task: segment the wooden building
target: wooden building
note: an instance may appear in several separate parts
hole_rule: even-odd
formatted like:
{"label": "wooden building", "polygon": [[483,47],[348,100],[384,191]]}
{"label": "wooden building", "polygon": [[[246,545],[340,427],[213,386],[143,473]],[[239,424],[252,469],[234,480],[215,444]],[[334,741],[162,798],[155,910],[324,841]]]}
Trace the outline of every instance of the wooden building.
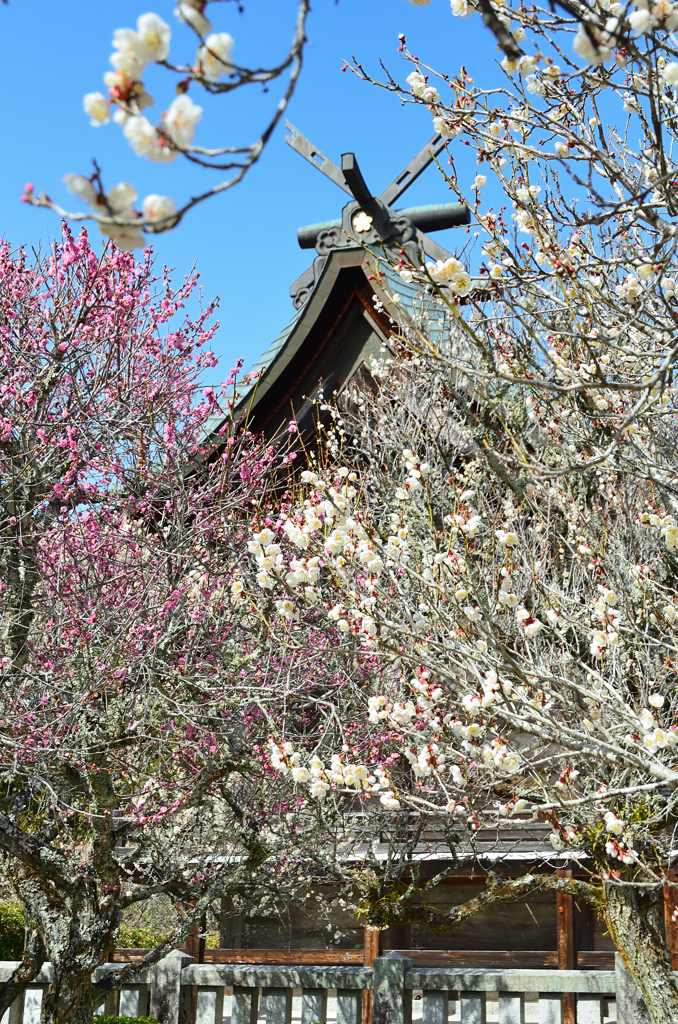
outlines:
{"label": "wooden building", "polygon": [[[312,265],[290,288],[295,311],[289,323],[253,367],[256,379],[241,395],[235,413],[246,417],[250,429],[273,437],[293,419],[303,437],[314,432],[313,401],[320,391],[326,397],[341,391],[388,348],[397,305],[412,310],[427,297],[389,268],[376,273],[377,258],[385,256],[418,264],[426,258],[445,259],[451,255],[424,232],[458,225],[462,230],[469,222],[469,210],[457,204],[396,210],[394,204],[445,144],[435,136],[377,198],[367,188],[353,154],[345,154],[340,168],[290,126],[289,144],[350,196],[339,219],[302,228],[298,234],[300,245],[316,250]],[[396,949],[425,964],[571,968],[612,967],[614,946],[590,908],[577,905],[571,897],[544,891],[514,903],[496,906],[443,935],[418,927],[392,929],[380,935],[337,909],[330,922],[292,910],[276,917],[231,919],[222,927],[220,949],[206,951],[204,959],[223,962],[370,963],[380,950]],[[444,883],[427,893],[427,900],[441,909],[476,895],[489,869],[515,878],[533,869],[567,873],[580,870],[555,853],[543,834],[504,836],[498,851],[495,836],[479,837],[480,854],[472,867],[453,868],[445,851],[421,850],[422,868],[432,877],[448,865],[451,873]],[[678,944],[667,895],[667,934],[678,969]],[[222,421],[216,416],[211,425],[216,432]],[[431,322],[435,324],[435,306],[431,302]],[[331,902],[336,894],[329,891],[323,897]]]}

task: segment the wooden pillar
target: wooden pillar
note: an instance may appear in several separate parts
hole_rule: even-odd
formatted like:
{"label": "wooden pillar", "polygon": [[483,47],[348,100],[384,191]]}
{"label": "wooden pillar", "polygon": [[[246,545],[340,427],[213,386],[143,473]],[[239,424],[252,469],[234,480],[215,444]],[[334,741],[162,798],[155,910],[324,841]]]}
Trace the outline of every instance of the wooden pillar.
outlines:
{"label": "wooden pillar", "polygon": [[[574,901],[572,896],[561,892],[556,893],[558,970],[573,970],[575,966],[574,920]],[[567,992],[563,997],[563,1024],[576,1024],[576,996]],[[569,868],[556,871],[556,877],[565,878],[572,878],[572,872]]]}
{"label": "wooden pillar", "polygon": [[195,923],[186,941],[186,952],[193,957],[195,963],[204,963],[205,939],[204,934],[206,926],[206,918],[204,914],[200,920]]}
{"label": "wooden pillar", "polygon": [[668,868],[668,882],[673,884],[664,885],[664,919],[666,940],[671,959],[673,971],[678,971],[678,871],[674,868]]}
{"label": "wooden pillar", "polygon": [[[374,959],[381,954],[381,936],[382,934],[378,928],[367,925],[364,928],[363,966],[372,967]],[[372,991],[368,990],[363,993],[362,1016],[363,1024],[371,1024],[372,1012]]]}

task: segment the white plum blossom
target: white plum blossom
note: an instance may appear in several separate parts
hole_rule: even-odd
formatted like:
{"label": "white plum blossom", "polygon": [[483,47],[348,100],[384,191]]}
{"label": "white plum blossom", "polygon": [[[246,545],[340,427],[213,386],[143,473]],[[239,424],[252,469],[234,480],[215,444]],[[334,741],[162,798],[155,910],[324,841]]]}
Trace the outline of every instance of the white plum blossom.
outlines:
{"label": "white plum blossom", "polygon": [[544,628],[544,624],[540,621],[536,619],[524,625],[525,636],[530,639],[536,636]]}
{"label": "white plum blossom", "polygon": [[436,264],[427,264],[426,269],[433,281],[442,286],[446,286],[457,295],[464,296],[470,292],[472,287],[472,280],[462,262],[452,257],[444,261],[438,260]]}
{"label": "white plum blossom", "polygon": [[609,811],[604,814],[605,826],[608,832],[615,835],[621,835],[626,827],[626,823],[611,811]]}
{"label": "white plum blossom", "polygon": [[110,63],[114,71],[120,73],[128,82],[139,82],[148,62],[144,56],[138,34],[133,29],[116,29],[113,38],[114,53],[110,57]]}
{"label": "white plum blossom", "polygon": [[406,79],[407,83],[410,87],[411,91],[415,96],[420,97],[427,86],[426,79],[424,75],[417,71],[410,73]]}
{"label": "white plum blossom", "polygon": [[195,104],[188,96],[184,94],[175,98],[163,118],[165,127],[172,141],[180,148],[185,148],[190,145],[194,138],[196,125],[200,121],[202,114],[202,108]]}
{"label": "white plum blossom", "polygon": [[524,55],[518,60],[517,69],[521,76],[525,77],[533,75],[538,63],[538,58],[530,55]]}
{"label": "white plum blossom", "polygon": [[441,103],[439,92],[434,86],[427,85],[421,90],[420,97],[427,105],[436,106]]}
{"label": "white plum blossom", "polygon": [[602,32],[600,27],[588,22],[582,22],[579,27],[575,36],[573,47],[577,55],[591,64],[595,64],[605,62],[611,58],[612,52],[608,44],[610,40],[607,32]]}
{"label": "white plum blossom", "polygon": [[634,32],[640,35],[645,33],[652,29],[655,24],[655,20],[649,10],[640,8],[633,11],[628,17],[629,23]]}
{"label": "white plum blossom", "polygon": [[648,709],[644,708],[639,715],[641,727],[646,731],[648,731],[654,727],[655,723],[655,718],[652,712]]}
{"label": "white plum blossom", "polygon": [[111,109],[108,99],[100,92],[93,92],[85,95],[83,99],[83,107],[86,114],[90,117],[92,126],[98,127],[108,123],[111,118]]}
{"label": "white plum blossom", "polygon": [[[125,220],[134,221],[139,218],[134,206],[137,196],[136,189],[129,183],[122,182],[108,190],[108,202],[114,214]],[[143,235],[140,228],[134,225],[100,224],[100,230],[111,238],[123,251],[131,251],[136,248],[143,248],[145,244]]]}
{"label": "white plum blossom", "polygon": [[543,97],[546,93],[546,87],[540,78],[535,74],[529,74],[526,78],[526,83],[528,92]]}
{"label": "white plum blossom", "polygon": [[200,72],[205,79],[212,82],[217,82],[223,76],[231,73],[233,69],[233,64],[230,57],[234,42],[230,34],[223,32],[211,34],[207,37],[203,46],[199,48],[198,61]]}
{"label": "white plum blossom", "polygon": [[90,179],[80,174],[70,173],[64,176],[63,180],[70,192],[93,207],[97,206],[98,195]]}
{"label": "white plum blossom", "polygon": [[141,14],[137,21],[137,36],[138,40],[137,47],[141,55],[149,62],[160,62],[166,60],[169,55],[169,43],[171,36],[171,30],[168,24],[156,14],[152,13]]}
{"label": "white plum blossom", "polygon": [[144,199],[142,205],[142,213],[145,220],[152,221],[164,220],[175,213],[176,207],[174,200],[170,197],[152,194]]}
{"label": "white plum blossom", "polygon": [[138,18],[136,31],[128,28],[115,29],[113,40],[115,51],[110,58],[110,62],[115,72],[119,72],[130,82],[139,82],[148,63],[166,60],[169,54],[170,27],[155,13],[145,13]]}
{"label": "white plum blossom", "polygon": [[638,297],[643,290],[640,281],[632,274],[628,274],[620,285],[615,286],[615,290],[618,296],[628,301],[632,301]]}
{"label": "white plum blossom", "polygon": [[109,203],[114,212],[124,214],[134,215],[133,205],[137,198],[137,191],[130,183],[122,182],[109,190],[108,197]]}
{"label": "white plum blossom", "polygon": [[138,214],[134,207],[137,196],[137,192],[131,184],[123,182],[111,188],[107,197],[99,196],[90,179],[78,174],[69,174],[64,177],[64,182],[72,193],[84,201],[99,214],[108,215],[107,203],[114,215],[132,223],[123,225],[99,223],[99,228],[102,233],[109,236],[123,251],[131,251],[136,248],[144,248],[145,242],[141,230],[134,222],[138,220]]}
{"label": "white plum blossom", "polygon": [[142,115],[133,115],[128,118],[123,129],[124,135],[128,139],[137,155],[147,157],[153,162],[170,162],[176,159],[177,153],[158,132],[148,119]]}
{"label": "white plum blossom", "polygon": [[451,140],[459,136],[463,130],[461,124],[453,125],[445,118],[441,116],[437,116],[433,118],[433,125],[434,131],[442,137]]}

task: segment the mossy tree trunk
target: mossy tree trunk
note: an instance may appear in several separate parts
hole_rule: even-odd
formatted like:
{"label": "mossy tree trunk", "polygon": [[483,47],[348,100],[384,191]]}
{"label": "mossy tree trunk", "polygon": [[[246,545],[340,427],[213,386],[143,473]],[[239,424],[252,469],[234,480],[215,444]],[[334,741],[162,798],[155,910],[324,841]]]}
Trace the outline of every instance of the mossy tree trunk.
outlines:
{"label": "mossy tree trunk", "polygon": [[663,921],[663,889],[640,886],[605,884],[602,891],[601,911],[611,937],[645,1002],[653,1024],[675,1024],[678,1020],[678,990],[673,977],[670,957],[666,944]]}

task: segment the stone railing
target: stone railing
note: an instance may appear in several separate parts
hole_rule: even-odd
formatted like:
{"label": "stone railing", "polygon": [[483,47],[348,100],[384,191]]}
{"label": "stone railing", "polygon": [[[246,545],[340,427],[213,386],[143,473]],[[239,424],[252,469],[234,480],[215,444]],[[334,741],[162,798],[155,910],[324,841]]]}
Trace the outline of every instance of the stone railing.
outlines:
{"label": "stone railing", "polygon": [[[424,1024],[485,1024],[490,1007],[498,1024],[525,1024],[526,1018],[544,1024],[565,1024],[568,1019],[581,1024],[604,1024],[611,1011],[618,1024],[639,1024],[650,1019],[618,957],[615,970],[522,970],[518,969],[413,967],[412,960],[395,952],[374,959],[373,967],[349,966],[322,966],[197,964],[186,954],[177,950],[112,994],[98,1012],[133,1016],[149,1014],[162,1024],[221,1024],[224,1019],[232,1024],[291,1024],[292,1020],[305,1024],[334,1020],[339,1024],[359,1024],[371,1017],[372,1024],[412,1024],[413,1008]],[[50,981],[51,969],[48,964],[6,1014],[0,1024],[39,1024],[43,991]],[[7,980],[16,964],[0,962],[0,982]],[[96,981],[123,965],[104,964],[94,975]]]}

